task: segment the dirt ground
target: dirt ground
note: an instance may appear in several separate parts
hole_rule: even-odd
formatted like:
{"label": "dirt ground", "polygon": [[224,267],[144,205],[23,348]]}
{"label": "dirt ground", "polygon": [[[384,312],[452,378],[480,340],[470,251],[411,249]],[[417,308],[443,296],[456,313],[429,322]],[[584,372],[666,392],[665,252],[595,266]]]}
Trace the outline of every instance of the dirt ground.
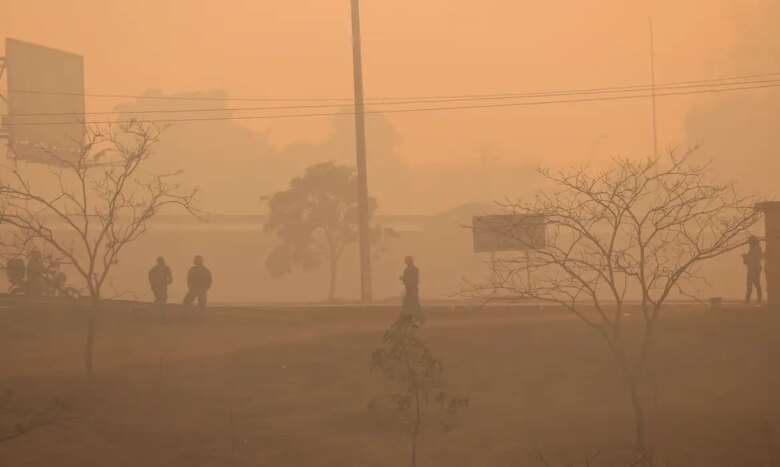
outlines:
{"label": "dirt ground", "polygon": [[[167,467],[408,466],[409,442],[390,414],[369,409],[370,402],[388,390],[380,375],[370,372],[369,359],[395,315],[393,311],[333,308],[301,310],[217,309],[201,315],[173,311],[164,324],[145,306],[122,304],[103,311],[100,319],[95,378],[89,383],[81,372],[85,317],[75,309],[0,308],[0,391],[13,391],[2,425],[47,406],[54,397],[64,401],[67,417],[0,444],[0,466],[163,466]],[[429,431],[421,438],[419,466],[541,466],[538,451],[553,465],[583,465],[590,456],[599,453],[594,465],[621,465],[633,442],[631,408],[607,349],[585,325],[559,311],[527,311],[462,310],[430,312],[421,334],[443,363],[450,390],[471,400],[453,432]],[[776,370],[770,350],[777,342],[777,320],[767,311],[738,309],[716,312],[671,310],[664,318],[655,366],[658,385],[651,398],[651,439],[665,465],[694,466],[770,465],[775,436],[769,428],[778,425]]]}

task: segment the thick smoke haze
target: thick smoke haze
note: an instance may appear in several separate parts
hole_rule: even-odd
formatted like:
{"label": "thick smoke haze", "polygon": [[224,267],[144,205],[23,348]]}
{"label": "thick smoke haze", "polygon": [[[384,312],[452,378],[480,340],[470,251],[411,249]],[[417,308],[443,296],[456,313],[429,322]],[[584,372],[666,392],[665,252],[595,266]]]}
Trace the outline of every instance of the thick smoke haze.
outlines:
{"label": "thick smoke haze", "polygon": [[780,212],[780,61],[780,0],[0,0],[0,258],[0,466],[289,467],[780,466]]}
{"label": "thick smoke haze", "polygon": [[[780,141],[777,118],[780,107],[780,97],[774,89],[757,92],[723,97],[698,103],[691,110],[687,117],[688,134],[691,143],[701,145],[703,151],[714,163],[718,171],[737,181],[743,189],[757,191],[767,197],[776,198],[780,193],[777,187],[777,173],[780,167],[777,148]],[[775,72],[780,68],[780,37],[775,26],[780,19],[780,2],[772,1],[747,2],[736,10],[735,23],[738,34],[737,41],[726,62],[734,70],[747,70]]]}
{"label": "thick smoke haze", "polygon": [[[366,86],[369,98],[501,93],[643,84],[649,81],[649,16],[655,23],[658,82],[708,78],[776,71],[777,57],[771,47],[778,2],[717,0],[702,8],[700,2],[657,1],[629,5],[622,1],[599,2],[557,1],[532,6],[497,0],[484,1],[478,10],[466,2],[406,0],[389,4],[370,3],[363,6]],[[351,96],[350,30],[347,3],[332,1],[241,2],[155,2],[109,3],[96,1],[52,2],[10,0],[0,20],[0,27],[8,36],[57,46],[86,56],[87,90],[96,93],[142,94],[153,88],[168,96],[218,89],[226,96],[311,98]],[[370,178],[382,212],[437,212],[470,201],[521,195],[534,183],[528,172],[537,165],[560,166],[585,160],[600,162],[618,154],[641,157],[652,152],[650,104],[645,100],[369,117]],[[181,124],[166,137],[188,153],[171,156],[209,193],[208,208],[218,212],[256,212],[256,198],[285,185],[291,171],[311,160],[351,160],[350,117]],[[743,138],[740,123],[759,133],[763,123],[747,123],[735,108],[717,122],[708,121],[709,110],[732,102],[765,101],[774,90],[725,95],[662,98],[657,105],[661,148],[702,144],[708,157],[721,158],[720,152],[757,153],[762,137]],[[89,98],[89,110],[159,108],[159,102]],[[232,180],[226,192],[208,188],[224,180]],[[469,180],[456,190],[441,180]],[[724,142],[723,126],[734,129],[734,138]],[[490,147],[498,157],[484,157],[483,147]]]}

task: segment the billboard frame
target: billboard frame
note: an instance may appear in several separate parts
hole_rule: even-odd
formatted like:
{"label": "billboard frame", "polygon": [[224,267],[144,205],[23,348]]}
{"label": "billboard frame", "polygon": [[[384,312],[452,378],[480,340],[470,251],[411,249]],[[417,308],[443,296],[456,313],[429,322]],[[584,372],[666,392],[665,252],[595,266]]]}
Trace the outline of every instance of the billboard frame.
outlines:
{"label": "billboard frame", "polygon": [[[546,216],[539,214],[495,214],[493,215],[473,216],[472,220],[473,242],[473,253],[490,253],[490,263],[495,266],[496,254],[500,252],[517,251],[523,251],[526,262],[526,276],[527,286],[531,289],[533,284],[532,273],[531,251],[543,249],[547,243]],[[495,232],[499,229],[507,233],[503,235]],[[521,239],[514,237],[519,231]]]}
{"label": "billboard frame", "polygon": [[492,253],[510,251],[528,251],[545,248],[546,242],[546,216],[534,214],[496,214],[492,215],[472,216],[473,244],[473,253]]}
{"label": "billboard frame", "polygon": [[[84,120],[85,111],[84,62],[83,55],[13,38],[5,38],[6,48],[4,62],[7,91],[6,101],[8,111],[2,126],[3,135],[12,157],[18,161],[63,166],[78,157],[87,129]],[[53,123],[52,127],[43,127],[37,123]]]}

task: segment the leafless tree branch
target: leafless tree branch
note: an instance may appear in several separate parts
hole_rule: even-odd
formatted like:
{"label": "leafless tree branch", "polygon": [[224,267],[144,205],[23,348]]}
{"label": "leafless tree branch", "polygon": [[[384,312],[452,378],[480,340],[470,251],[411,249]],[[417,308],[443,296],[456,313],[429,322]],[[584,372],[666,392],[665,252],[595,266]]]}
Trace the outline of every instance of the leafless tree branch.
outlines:
{"label": "leafless tree branch", "polygon": [[[503,207],[515,214],[544,217],[548,239],[544,248],[531,250],[531,261],[520,257],[503,257],[491,263],[489,277],[479,284],[468,284],[473,294],[485,297],[500,290],[520,298],[558,304],[577,316],[605,340],[632,391],[646,375],[649,358],[653,348],[657,323],[664,305],[671,296],[693,296],[692,284],[701,281],[696,271],[702,263],[744,246],[750,230],[759,219],[755,197],[738,195],[733,185],[713,182],[708,164],[699,165],[692,161],[693,149],[680,155],[673,151],[666,156],[635,160],[617,157],[607,169],[593,170],[586,166],[567,172],[539,171],[552,189],[541,193],[529,202],[504,203]],[[638,298],[643,328],[637,351],[633,353],[623,334],[627,298]],[[644,419],[638,425],[638,444],[644,445]],[[530,268],[534,273],[534,283],[523,280]],[[643,418],[643,407],[634,406],[637,417]]]}

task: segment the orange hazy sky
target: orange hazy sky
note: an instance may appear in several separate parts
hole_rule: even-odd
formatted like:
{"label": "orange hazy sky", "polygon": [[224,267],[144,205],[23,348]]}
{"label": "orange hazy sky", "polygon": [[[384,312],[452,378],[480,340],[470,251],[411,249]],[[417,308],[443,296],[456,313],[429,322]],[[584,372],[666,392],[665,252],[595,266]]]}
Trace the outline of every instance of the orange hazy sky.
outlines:
{"label": "orange hazy sky", "polygon": [[[569,0],[531,1],[514,0],[362,0],[366,90],[369,97],[383,97],[516,92],[642,84],[649,81],[649,17],[653,18],[656,37],[657,80],[663,82],[775,71],[773,63],[754,63],[741,69],[733,60],[739,21],[758,13],[767,0]],[[0,34],[84,54],[88,92],[138,94],[154,88],[170,93],[222,89],[235,96],[311,98],[351,96],[352,84],[349,0],[146,0],[124,1],[94,0],[1,0]],[[555,164],[622,154],[646,154],[652,147],[649,101],[624,101],[611,103],[569,104],[527,108],[396,115],[389,118],[403,140],[397,156],[410,165],[453,163],[473,157],[479,146],[488,143],[498,147],[504,159]],[[661,145],[684,145],[683,121],[689,109],[704,97],[660,98],[658,107]],[[285,120],[249,124],[270,134],[275,143],[323,138],[331,124],[322,120]],[[89,99],[90,110],[109,110],[119,102]]]}

